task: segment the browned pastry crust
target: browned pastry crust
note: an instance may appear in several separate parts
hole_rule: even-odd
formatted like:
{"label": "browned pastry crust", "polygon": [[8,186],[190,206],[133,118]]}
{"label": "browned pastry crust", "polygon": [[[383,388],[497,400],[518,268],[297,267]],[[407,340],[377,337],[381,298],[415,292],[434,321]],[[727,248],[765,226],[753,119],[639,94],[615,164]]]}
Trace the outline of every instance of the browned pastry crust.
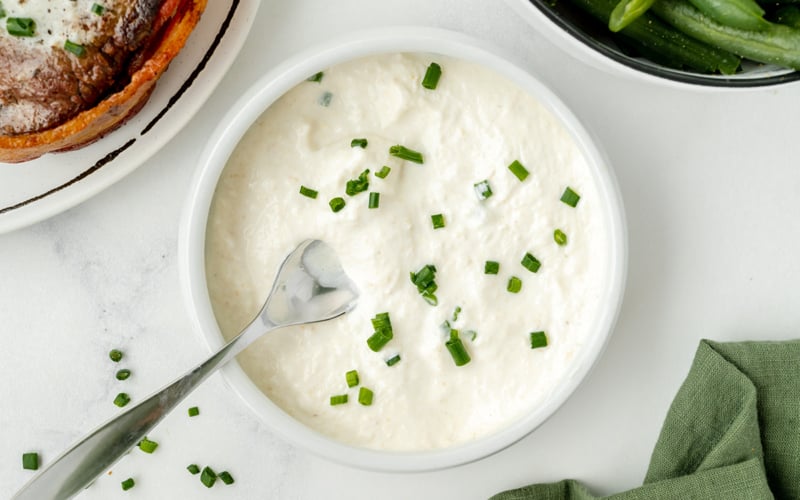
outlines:
{"label": "browned pastry crust", "polygon": [[[62,51],[54,51],[52,57],[57,58],[42,67],[61,68],[61,76],[39,75],[32,88],[5,85],[7,94],[1,96],[6,103],[26,98],[35,107],[38,96],[52,96],[43,99],[49,113],[31,113],[39,117],[14,126],[6,124],[0,131],[0,162],[14,163],[30,160],[49,152],[71,150],[92,143],[121,125],[144,105],[154,89],[157,80],[182,48],[201,16],[208,0],[139,0],[131,10],[122,16],[125,29],[115,29],[109,32],[111,36],[101,39],[95,46],[87,47],[87,55],[78,59]],[[0,68],[0,76],[10,74]]]}

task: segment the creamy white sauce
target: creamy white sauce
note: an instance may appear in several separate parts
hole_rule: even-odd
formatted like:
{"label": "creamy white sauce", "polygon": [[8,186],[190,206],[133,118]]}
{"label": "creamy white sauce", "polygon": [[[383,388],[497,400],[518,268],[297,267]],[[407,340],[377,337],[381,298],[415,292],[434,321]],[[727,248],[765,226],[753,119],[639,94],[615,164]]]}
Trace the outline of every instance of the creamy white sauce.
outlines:
{"label": "creamy white sauce", "polygon": [[[103,16],[92,13],[92,6],[96,3],[103,6],[107,9],[106,16],[122,3],[118,0],[0,0],[6,13],[6,18],[0,20],[0,37],[10,37],[16,39],[20,43],[24,43],[45,48],[56,47],[62,48],[67,40],[79,44],[89,44],[97,35]],[[19,37],[10,35],[6,28],[8,17],[15,18],[29,18],[34,20],[37,26],[33,37]]]}
{"label": "creamy white sauce", "polygon": [[[332,245],[363,294],[355,311],[327,323],[285,329],[266,336],[238,357],[242,367],[267,396],[292,416],[324,434],[353,445],[379,449],[412,450],[443,448],[493,434],[545,402],[558,384],[575,369],[572,362],[593,330],[606,278],[609,245],[596,190],[583,155],[558,120],[537,101],[510,81],[473,64],[438,56],[407,54],[369,57],[328,69],[321,83],[302,82],[262,114],[236,148],[218,184],[209,220],[206,246],[208,283],[216,318],[228,339],[250,321],[266,298],[279,263],[302,239],[319,238]],[[457,368],[445,346],[440,324],[451,317],[456,305],[463,309],[453,327],[477,332],[477,339],[462,338],[473,361]],[[379,354],[369,350],[365,341],[372,333],[371,318],[384,310],[390,313],[395,337]],[[426,264],[436,265],[438,307],[426,304],[408,278]],[[371,171],[369,191],[380,192],[380,208],[368,210],[368,192],[346,197],[344,184],[368,167]],[[363,386],[375,391],[371,407],[357,403],[358,388],[348,389],[344,373],[357,369]],[[388,148],[397,143],[424,153],[425,163],[420,165],[388,156]],[[430,61],[436,60],[444,70],[437,90],[426,90],[419,85]],[[479,202],[472,185],[487,178],[495,194]],[[563,204],[559,199],[568,185],[582,196],[576,209]],[[550,346],[531,350],[529,333],[546,330]],[[543,263],[537,274],[531,273],[519,263],[527,251]],[[522,183],[506,167],[517,158],[531,173]],[[327,202],[336,196],[343,196],[348,204],[340,213],[332,213]],[[511,275],[523,280],[522,292],[513,295],[505,289]],[[560,227],[570,239],[565,247],[554,243],[553,230]],[[484,275],[484,261],[500,261],[499,275]],[[434,231],[430,215],[443,213],[447,227]],[[320,191],[316,200],[297,193],[301,184]],[[329,397],[348,393],[348,404],[331,407]],[[369,140],[367,149],[350,148],[350,140],[363,137]],[[393,169],[385,180],[372,175],[385,164]],[[317,104],[324,91],[333,94],[328,108]],[[384,361],[397,353],[403,360],[389,368]]]}

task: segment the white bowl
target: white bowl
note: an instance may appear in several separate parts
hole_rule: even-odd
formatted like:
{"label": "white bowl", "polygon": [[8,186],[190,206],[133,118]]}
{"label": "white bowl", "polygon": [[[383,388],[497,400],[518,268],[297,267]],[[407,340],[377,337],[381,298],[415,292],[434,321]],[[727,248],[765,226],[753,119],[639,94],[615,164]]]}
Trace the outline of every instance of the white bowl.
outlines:
{"label": "white bowl", "polygon": [[194,322],[211,351],[217,349],[225,343],[213,313],[206,284],[205,253],[206,224],[215,187],[230,155],[251,124],[279,97],[310,75],[339,63],[373,54],[406,52],[435,53],[480,64],[508,78],[533,95],[563,123],[585,156],[598,190],[610,242],[608,267],[610,279],[603,302],[605,306],[596,323],[596,332],[580,354],[576,356],[574,370],[546,403],[495,434],[466,444],[438,450],[419,452],[389,452],[354,447],[335,441],[312,430],[291,417],[264,395],[234,361],[222,369],[223,375],[230,386],[270,428],[290,442],[330,460],[366,469],[388,471],[421,471],[445,468],[486,457],[512,444],[532,431],[554,413],[585,377],[603,349],[612,330],[623,295],[627,258],[627,243],[622,205],[615,179],[603,155],[577,119],[555,95],[530,75],[484,47],[487,44],[453,32],[422,28],[395,28],[353,34],[299,54],[275,68],[263,77],[232,107],[208,142],[192,185],[181,227],[180,244],[180,268],[183,285]]}

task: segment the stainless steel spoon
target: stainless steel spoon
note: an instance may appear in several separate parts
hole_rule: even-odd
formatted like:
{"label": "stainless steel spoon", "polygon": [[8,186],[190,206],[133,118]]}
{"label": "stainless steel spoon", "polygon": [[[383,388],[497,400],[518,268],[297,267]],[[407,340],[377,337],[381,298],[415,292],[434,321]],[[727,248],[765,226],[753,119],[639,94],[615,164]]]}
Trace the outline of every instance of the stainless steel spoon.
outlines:
{"label": "stainless steel spoon", "polygon": [[203,363],[133,407],[102,425],[61,455],[32,479],[14,496],[13,500],[61,500],[73,496],[104,472],[141,439],[168,413],[211,374],[264,334],[281,327],[328,320],[346,313],[355,306],[359,292],[342,268],[337,255],[328,245],[319,240],[307,240],[299,245],[283,262],[264,306],[257,316],[242,332]]}

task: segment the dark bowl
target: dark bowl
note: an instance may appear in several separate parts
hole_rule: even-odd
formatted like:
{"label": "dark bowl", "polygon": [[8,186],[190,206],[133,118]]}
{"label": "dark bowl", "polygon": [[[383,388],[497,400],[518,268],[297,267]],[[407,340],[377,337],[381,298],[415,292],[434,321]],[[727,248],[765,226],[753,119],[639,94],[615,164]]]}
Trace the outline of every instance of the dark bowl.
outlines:
{"label": "dark bowl", "polygon": [[800,72],[793,70],[770,65],[743,63],[741,71],[733,75],[701,74],[671,68],[632,54],[612,39],[606,26],[578,9],[559,1],[547,0],[506,0],[508,4],[541,33],[580,59],[602,69],[615,73],[622,73],[632,77],[640,76],[650,80],[670,81],[702,86],[731,88],[754,87],[782,84],[800,79]]}

